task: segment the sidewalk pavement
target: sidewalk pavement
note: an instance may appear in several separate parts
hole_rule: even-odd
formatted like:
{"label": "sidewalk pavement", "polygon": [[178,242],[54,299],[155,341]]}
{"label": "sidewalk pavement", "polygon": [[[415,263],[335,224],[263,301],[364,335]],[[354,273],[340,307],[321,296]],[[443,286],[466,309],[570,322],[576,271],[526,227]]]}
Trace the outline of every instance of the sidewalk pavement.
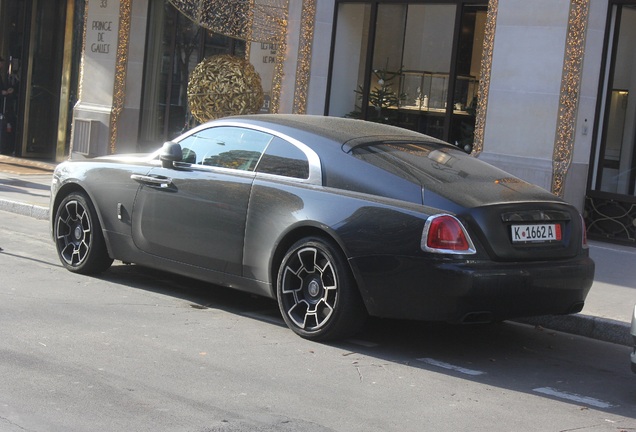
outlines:
{"label": "sidewalk pavement", "polygon": [[[520,322],[537,326],[541,328],[563,332],[629,346],[633,344],[629,331],[632,313],[636,300],[636,248],[593,241],[590,244],[590,254],[596,263],[595,281],[588,295],[584,309],[580,314],[564,316],[549,316],[520,320]],[[48,219],[51,177],[55,164],[9,157],[0,155],[0,210],[16,213],[40,219]]]}

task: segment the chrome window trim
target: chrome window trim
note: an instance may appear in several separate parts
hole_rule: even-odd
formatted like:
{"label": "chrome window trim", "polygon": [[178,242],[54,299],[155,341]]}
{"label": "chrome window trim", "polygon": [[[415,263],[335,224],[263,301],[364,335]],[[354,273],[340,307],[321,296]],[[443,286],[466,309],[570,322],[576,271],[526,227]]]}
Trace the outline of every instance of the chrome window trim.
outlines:
{"label": "chrome window trim", "polygon": [[[322,166],[319,156],[308,146],[300,141],[285,134],[268,128],[257,125],[247,124],[241,122],[229,120],[216,121],[212,124],[205,124],[198,126],[187,133],[176,138],[174,141],[178,143],[189,136],[203,129],[214,127],[225,127],[229,126],[238,127],[259,131],[280,138],[293,145],[303,152],[307,158],[309,166],[309,174],[308,178],[304,179],[274,174],[253,172],[256,174],[256,178],[285,180],[308,184],[318,185],[322,186]],[[224,170],[236,172],[239,171],[225,168],[220,168]]]}
{"label": "chrome window trim", "polygon": [[210,172],[227,175],[234,175],[251,178],[255,177],[256,173],[255,171],[242,170],[238,169],[231,168],[221,167],[210,165],[204,165],[194,164],[182,162],[175,162],[174,164],[175,168],[180,169],[188,169],[193,171],[202,172]]}

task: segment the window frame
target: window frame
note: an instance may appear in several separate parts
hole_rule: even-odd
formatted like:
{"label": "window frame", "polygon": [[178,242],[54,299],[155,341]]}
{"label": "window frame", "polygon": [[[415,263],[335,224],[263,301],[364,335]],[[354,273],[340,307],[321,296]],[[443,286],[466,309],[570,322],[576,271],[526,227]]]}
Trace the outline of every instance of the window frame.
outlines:
{"label": "window frame", "polygon": [[[309,174],[307,178],[300,178],[268,173],[258,172],[258,164],[255,166],[254,171],[240,170],[233,168],[222,167],[210,165],[196,164],[191,164],[183,162],[176,162],[183,167],[210,170],[221,170],[225,172],[231,171],[236,173],[240,173],[254,175],[258,179],[279,181],[284,180],[307,184],[322,186],[322,166],[320,158],[315,151],[308,146],[297,139],[275,130],[257,125],[243,123],[231,120],[215,120],[212,125],[208,123],[197,126],[185,134],[178,137],[172,141],[179,144],[205,129],[209,129],[223,127],[236,127],[242,129],[260,132],[282,140],[301,151],[306,157],[308,164]],[[267,147],[261,152],[261,157],[267,151]],[[272,138],[269,143],[273,142]]]}
{"label": "window frame", "polygon": [[[608,129],[610,121],[610,104],[611,94],[614,89],[614,81],[620,34],[623,6],[630,6],[635,7],[634,3],[618,0],[609,1],[606,25],[606,32],[603,49],[603,60],[600,68],[601,72],[599,83],[596,111],[596,119],[592,136],[592,150],[590,154],[590,173],[588,177],[587,196],[608,197],[614,197],[632,203],[636,203],[636,192],[634,185],[636,173],[630,174],[630,182],[628,186],[630,193],[622,193],[603,190],[603,178],[606,174],[603,160],[606,154],[608,135]],[[636,170],[636,147],[632,154],[632,171]],[[636,134],[633,139],[636,141]],[[618,175],[622,174],[619,170]]]}

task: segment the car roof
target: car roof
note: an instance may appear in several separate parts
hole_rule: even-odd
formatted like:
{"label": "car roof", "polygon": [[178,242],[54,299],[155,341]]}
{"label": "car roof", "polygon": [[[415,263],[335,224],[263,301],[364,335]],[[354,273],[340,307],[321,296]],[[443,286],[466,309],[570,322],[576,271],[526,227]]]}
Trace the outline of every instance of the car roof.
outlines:
{"label": "car roof", "polygon": [[372,141],[383,140],[409,140],[442,142],[434,138],[409,130],[389,125],[376,123],[355,119],[315,115],[289,114],[258,114],[252,115],[228,117],[220,120],[230,121],[234,120],[263,127],[279,126],[288,129],[284,132],[290,133],[294,130],[320,136],[342,144],[349,143],[359,145]]}

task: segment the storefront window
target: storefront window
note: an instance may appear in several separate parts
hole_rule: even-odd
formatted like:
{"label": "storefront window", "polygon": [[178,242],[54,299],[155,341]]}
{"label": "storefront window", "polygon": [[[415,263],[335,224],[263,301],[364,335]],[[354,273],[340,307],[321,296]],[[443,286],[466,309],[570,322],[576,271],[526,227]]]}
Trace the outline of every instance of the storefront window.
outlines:
{"label": "storefront window", "polygon": [[487,5],[457,0],[456,4],[430,2],[424,4],[340,3],[338,7],[328,110],[329,115],[360,118],[370,121],[387,123],[418,131],[455,143],[469,152],[472,147],[481,60]]}
{"label": "storefront window", "polygon": [[636,55],[633,48],[636,43],[636,6],[615,4],[610,6],[610,25],[606,33],[607,46],[602,88],[600,93],[597,126],[595,130],[595,143],[593,168],[585,203],[585,217],[589,237],[602,240],[632,245],[636,244],[636,145]]}
{"label": "storefront window", "polygon": [[634,100],[636,93],[636,57],[633,48],[636,43],[636,6],[616,6],[614,15],[615,29],[614,46],[609,52],[612,58],[608,63],[609,69],[606,93],[604,99],[605,110],[603,125],[598,141],[598,160],[596,164],[596,173],[593,189],[598,191],[619,194],[634,196],[636,185],[636,154],[635,150],[636,140],[636,104]]}
{"label": "storefront window", "polygon": [[194,120],[189,113],[187,103],[187,87],[190,73],[200,61],[207,57],[220,54],[231,54],[245,58],[245,42],[213,33],[197,25],[180,13],[170,4],[162,0],[153,0],[150,5],[150,13],[148,22],[149,30],[144,83],[141,125],[139,143],[143,150],[153,148],[163,141],[173,138],[194,125]]}

